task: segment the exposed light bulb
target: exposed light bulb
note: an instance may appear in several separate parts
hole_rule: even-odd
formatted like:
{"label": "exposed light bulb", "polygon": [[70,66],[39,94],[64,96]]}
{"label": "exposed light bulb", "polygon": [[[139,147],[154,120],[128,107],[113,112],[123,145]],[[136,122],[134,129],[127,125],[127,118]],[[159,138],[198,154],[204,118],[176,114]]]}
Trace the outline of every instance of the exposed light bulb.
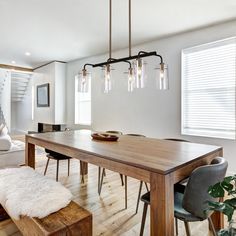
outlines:
{"label": "exposed light bulb", "polygon": [[159,75],[159,89],[162,90],[167,90],[169,89],[169,85],[168,74],[167,67],[164,63],[160,63],[159,73],[158,77]]}
{"label": "exposed light bulb", "polygon": [[91,74],[85,69],[83,69],[81,73],[75,77],[78,79],[78,92],[85,93],[87,93],[89,90],[89,79],[91,79]]}
{"label": "exposed light bulb", "polygon": [[13,64],[17,64],[16,63],[14,60],[10,62]]}
{"label": "exposed light bulb", "polygon": [[145,86],[145,66],[143,60],[140,58],[139,57],[136,61],[136,88],[144,88]]}
{"label": "exposed light bulb", "polygon": [[134,72],[132,67],[131,66],[128,70],[128,92],[132,92],[134,90],[135,84],[135,79]]}
{"label": "exposed light bulb", "polygon": [[31,53],[29,52],[25,52],[26,57],[27,56],[31,56]]}
{"label": "exposed light bulb", "polygon": [[109,93],[109,92],[111,89],[111,67],[109,64],[105,66],[105,70],[104,85],[104,93]]}

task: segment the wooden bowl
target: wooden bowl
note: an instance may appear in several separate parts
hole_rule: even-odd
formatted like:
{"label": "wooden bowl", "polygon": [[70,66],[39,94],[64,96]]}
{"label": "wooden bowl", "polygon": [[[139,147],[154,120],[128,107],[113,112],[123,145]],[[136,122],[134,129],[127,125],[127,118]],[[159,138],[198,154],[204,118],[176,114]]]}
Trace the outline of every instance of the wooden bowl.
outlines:
{"label": "wooden bowl", "polygon": [[91,134],[91,135],[94,140],[107,141],[116,141],[120,138],[118,136],[104,133],[95,133]]}

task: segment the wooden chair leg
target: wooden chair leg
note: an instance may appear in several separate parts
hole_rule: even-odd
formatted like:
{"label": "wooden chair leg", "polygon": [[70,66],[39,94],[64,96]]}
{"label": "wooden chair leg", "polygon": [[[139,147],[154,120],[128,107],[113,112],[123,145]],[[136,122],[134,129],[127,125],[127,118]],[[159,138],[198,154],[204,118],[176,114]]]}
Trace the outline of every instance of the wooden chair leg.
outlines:
{"label": "wooden chair leg", "polygon": [[98,192],[100,196],[101,192],[102,189],[104,176],[105,168],[102,169],[102,174],[100,184],[99,192]]}
{"label": "wooden chair leg", "polygon": [[176,236],[178,236],[178,220],[179,219],[175,218],[175,224]]}
{"label": "wooden chair leg", "polygon": [[140,200],[141,194],[143,183],[143,181],[140,181],[139,191],[137,200],[136,209],[136,213],[137,215],[138,211]]}
{"label": "wooden chair leg", "polygon": [[217,236],[217,235],[214,224],[213,223],[211,217],[208,217],[208,221],[210,226],[212,230],[213,235],[216,236]]}
{"label": "wooden chair leg", "polygon": [[148,204],[146,203],[144,203],[143,214],[142,219],[140,232],[140,236],[143,236],[145,225],[146,220],[147,210]]}
{"label": "wooden chair leg", "polygon": [[120,175],[122,186],[124,186],[124,184],[123,175],[121,173]]}
{"label": "wooden chair leg", "polygon": [[57,165],[56,178],[57,183],[58,182],[58,178],[59,170],[59,160],[57,160]]}
{"label": "wooden chair leg", "polygon": [[50,159],[51,158],[48,158],[45,169],[44,174],[45,176],[48,168],[48,167]]}
{"label": "wooden chair leg", "polygon": [[190,230],[189,223],[184,221],[186,233],[187,236],[191,236]]}
{"label": "wooden chair leg", "polygon": [[127,176],[125,176],[125,209],[127,209],[128,200],[127,193]]}
{"label": "wooden chair leg", "polygon": [[70,159],[68,159],[68,177],[70,174]]}

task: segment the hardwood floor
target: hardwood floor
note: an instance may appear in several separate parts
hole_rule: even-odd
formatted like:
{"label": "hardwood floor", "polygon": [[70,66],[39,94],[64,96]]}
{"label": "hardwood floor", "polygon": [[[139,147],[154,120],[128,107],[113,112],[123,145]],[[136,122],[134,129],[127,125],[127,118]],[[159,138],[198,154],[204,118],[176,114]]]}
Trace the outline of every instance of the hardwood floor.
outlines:
{"label": "hardwood floor", "polygon": [[[81,185],[79,173],[79,161],[73,159],[71,162],[71,169],[70,176],[67,178],[67,161],[60,161],[59,177],[59,181],[68,188],[69,188],[74,196],[74,201],[78,203],[78,204],[92,212],[93,216],[93,235],[98,236],[116,236],[120,235],[125,236],[135,236],[139,235],[143,204],[141,202],[138,214],[135,216],[135,210],[139,185],[139,181],[128,177],[128,209],[125,210],[124,194],[124,189],[121,185],[119,174],[107,170],[101,195],[100,197],[97,192],[97,185],[98,167],[89,164],[89,174],[84,183]],[[206,221],[205,222],[195,223],[191,223],[191,231],[193,236],[204,236],[208,235],[208,225]],[[0,223],[0,236],[15,235],[13,236],[21,235],[14,227],[13,223],[8,221],[5,225]],[[43,174],[47,159],[40,149],[37,149],[36,154],[36,171],[37,171]],[[47,175],[51,178],[56,178],[56,161],[51,160],[49,164]],[[184,226],[182,222],[179,222],[179,236],[185,236]],[[148,214],[144,235],[149,235],[149,211]],[[142,191],[146,191],[144,187]]]}

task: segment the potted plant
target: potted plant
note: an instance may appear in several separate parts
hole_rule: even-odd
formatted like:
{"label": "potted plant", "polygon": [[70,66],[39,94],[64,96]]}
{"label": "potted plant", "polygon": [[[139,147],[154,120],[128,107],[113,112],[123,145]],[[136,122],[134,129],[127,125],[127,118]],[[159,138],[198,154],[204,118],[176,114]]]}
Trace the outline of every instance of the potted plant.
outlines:
{"label": "potted plant", "polygon": [[220,212],[227,216],[227,219],[229,223],[229,225],[228,229],[221,229],[218,234],[220,236],[236,236],[236,221],[233,220],[233,215],[236,208],[236,175],[232,175],[234,176],[229,176],[224,178],[223,182],[219,182],[214,185],[209,187],[208,192],[213,198],[221,198],[225,197],[225,199],[223,202],[213,201],[209,201],[208,203],[209,207],[208,210],[211,210]]}

